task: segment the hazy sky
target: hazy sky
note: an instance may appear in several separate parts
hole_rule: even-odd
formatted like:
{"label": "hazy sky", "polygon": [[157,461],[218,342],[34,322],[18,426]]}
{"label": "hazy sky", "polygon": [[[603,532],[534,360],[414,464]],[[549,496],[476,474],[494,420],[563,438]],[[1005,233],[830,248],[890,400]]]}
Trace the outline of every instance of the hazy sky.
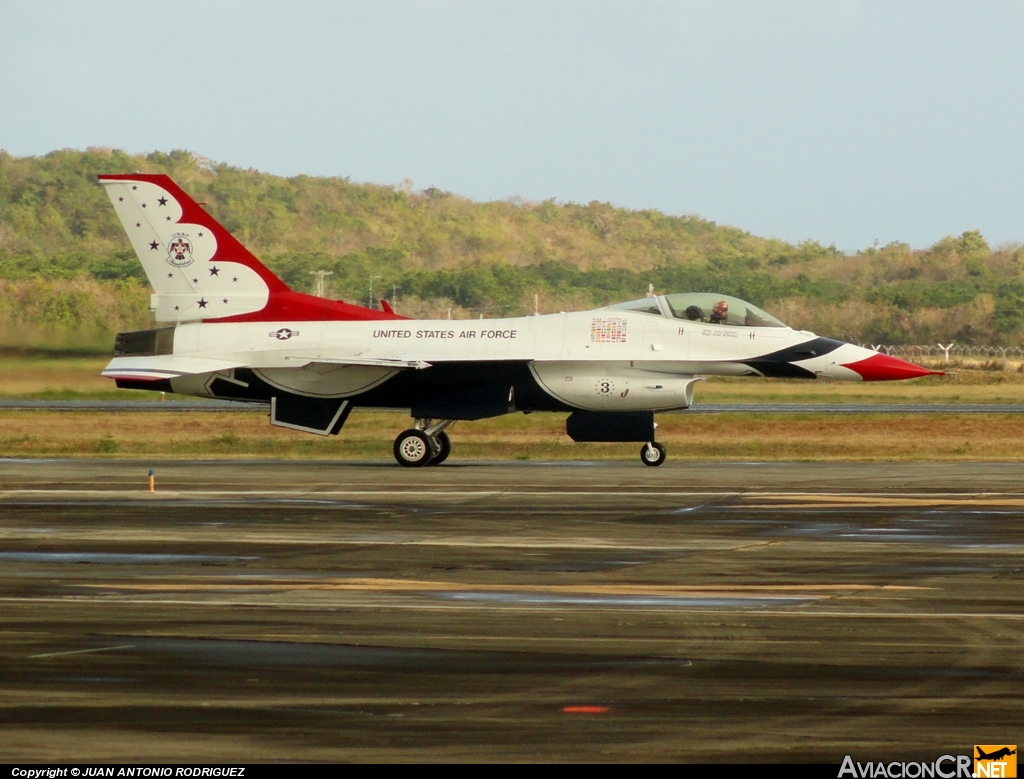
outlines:
{"label": "hazy sky", "polygon": [[900,239],[920,248],[948,235],[979,228],[993,244],[1024,240],[1024,2],[824,2],[596,2],[494,2],[183,2],[3,0],[0,6],[0,147],[15,155],[33,155],[64,147],[109,146],[134,152],[183,148],[229,164],[281,174],[343,175],[359,181],[439,187],[475,199],[609,201],[617,205],[699,215],[760,234],[795,241],[811,239],[849,250]]}

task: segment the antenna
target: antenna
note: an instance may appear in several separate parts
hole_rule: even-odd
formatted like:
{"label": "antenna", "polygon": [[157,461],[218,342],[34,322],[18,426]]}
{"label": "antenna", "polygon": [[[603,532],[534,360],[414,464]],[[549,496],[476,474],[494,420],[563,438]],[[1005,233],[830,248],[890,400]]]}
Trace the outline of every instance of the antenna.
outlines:
{"label": "antenna", "polygon": [[371,275],[369,281],[369,308],[376,308],[376,306],[373,294],[373,284],[374,280],[382,278],[381,276],[377,275]]}
{"label": "antenna", "polygon": [[316,290],[316,295],[319,297],[324,297],[324,278],[327,276],[333,275],[333,271],[320,269],[322,270],[310,271],[309,274],[317,277]]}

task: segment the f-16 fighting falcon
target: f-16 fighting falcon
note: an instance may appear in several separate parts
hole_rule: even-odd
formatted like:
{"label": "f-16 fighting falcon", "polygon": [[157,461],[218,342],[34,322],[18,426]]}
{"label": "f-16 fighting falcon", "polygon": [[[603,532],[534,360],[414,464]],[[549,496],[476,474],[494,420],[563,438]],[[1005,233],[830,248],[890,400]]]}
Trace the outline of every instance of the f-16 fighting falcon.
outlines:
{"label": "f-16 fighting falcon", "polygon": [[393,455],[402,466],[440,465],[452,450],[446,429],[456,421],[481,419],[521,411],[569,412],[566,431],[574,441],[641,442],[640,459],[647,466],[661,465],[667,452],[655,439],[654,413],[690,408],[695,383],[707,375],[819,378],[859,381],[908,379],[936,373],[872,350],[793,329],[752,304],[723,294],[689,292],[653,296],[589,311],[482,320],[413,320],[397,315],[386,302],[377,310],[292,291],[166,175],[131,174],[99,176],[154,289],[150,305],[161,328],[117,335],[114,358],[102,373],[121,387],[270,404],[270,424],[326,436],[338,434],[355,407],[410,409],[414,424],[395,438]]}

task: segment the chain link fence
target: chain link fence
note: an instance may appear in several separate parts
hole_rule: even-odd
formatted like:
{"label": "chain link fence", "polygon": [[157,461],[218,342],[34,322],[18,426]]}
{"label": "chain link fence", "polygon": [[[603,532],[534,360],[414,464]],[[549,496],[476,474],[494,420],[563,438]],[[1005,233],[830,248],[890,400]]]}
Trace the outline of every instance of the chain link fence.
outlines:
{"label": "chain link fence", "polygon": [[987,346],[951,344],[917,345],[869,344],[860,345],[884,354],[909,360],[928,358],[946,363],[952,360],[990,361],[1001,360],[1004,368],[1010,360],[1020,362],[1024,361],[1024,346]]}

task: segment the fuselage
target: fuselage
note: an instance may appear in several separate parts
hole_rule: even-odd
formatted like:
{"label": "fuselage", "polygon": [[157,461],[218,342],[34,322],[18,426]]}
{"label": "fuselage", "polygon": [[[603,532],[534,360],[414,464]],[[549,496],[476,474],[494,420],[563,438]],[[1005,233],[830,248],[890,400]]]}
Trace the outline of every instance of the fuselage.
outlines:
{"label": "fuselage", "polygon": [[403,396],[455,381],[508,383],[515,387],[516,409],[667,410],[690,406],[695,376],[762,376],[862,380],[862,375],[849,366],[877,355],[870,350],[785,327],[751,327],[686,320],[660,314],[605,308],[590,311],[483,320],[401,320],[354,322],[318,321],[259,323],[204,322],[177,325],[165,354],[120,354],[104,372],[131,387],[133,377],[151,381],[153,371],[164,371],[173,391],[185,394],[257,400],[250,386],[232,385],[235,370],[249,370],[270,387],[310,397],[351,399],[355,405],[409,407]]}
{"label": "fuselage", "polygon": [[703,292],[653,296],[590,311],[487,320],[411,320],[400,316],[382,301],[382,311],[292,291],[173,181],[160,174],[102,175],[100,179],[154,290],[150,302],[155,320],[169,327],[117,335],[114,358],[103,372],[121,387],[268,403],[271,424],[323,435],[339,434],[352,409],[359,406],[409,409],[416,425],[395,438],[395,457],[403,465],[440,464],[451,450],[444,428],[456,420],[474,420],[520,411],[570,411],[566,431],[575,441],[644,442],[641,458],[647,466],[663,463],[666,450],[654,439],[654,413],[690,407],[695,383],[706,375],[885,380],[928,375],[931,371],[860,347],[789,328],[772,315],[738,298]]}

